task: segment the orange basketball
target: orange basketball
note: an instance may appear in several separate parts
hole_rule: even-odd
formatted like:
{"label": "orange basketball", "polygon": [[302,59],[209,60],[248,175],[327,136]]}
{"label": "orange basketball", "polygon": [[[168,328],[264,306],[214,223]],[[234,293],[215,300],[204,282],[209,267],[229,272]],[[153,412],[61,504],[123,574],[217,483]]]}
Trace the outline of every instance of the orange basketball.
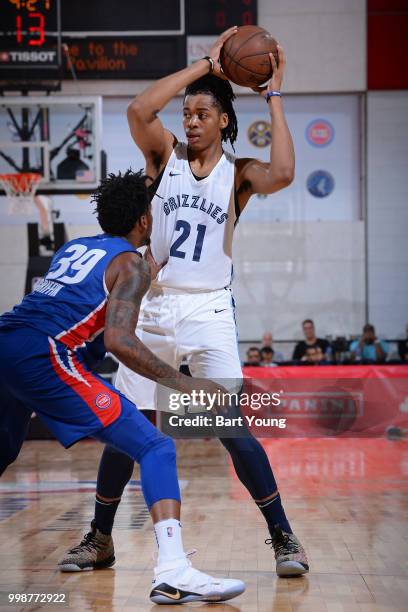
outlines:
{"label": "orange basketball", "polygon": [[272,74],[272,67],[270,62],[269,53],[273,53],[278,64],[277,41],[264,29],[258,26],[243,26],[238,28],[237,33],[228,39],[221,50],[220,61],[224,72],[228,79],[241,86],[255,87],[263,84],[271,78]]}

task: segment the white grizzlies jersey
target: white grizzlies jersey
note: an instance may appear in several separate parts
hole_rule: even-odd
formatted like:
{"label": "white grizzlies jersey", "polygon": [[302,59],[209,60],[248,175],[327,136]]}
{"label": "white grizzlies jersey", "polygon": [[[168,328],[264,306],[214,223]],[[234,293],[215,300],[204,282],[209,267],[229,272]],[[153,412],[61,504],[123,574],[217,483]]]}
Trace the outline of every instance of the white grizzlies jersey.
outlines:
{"label": "white grizzlies jersey", "polygon": [[152,200],[153,227],[151,239],[152,254],[159,264],[168,258],[168,262],[160,272],[153,285],[188,290],[216,290],[227,286],[231,283],[232,269],[232,240],[235,223],[237,219],[234,184],[235,168],[235,158],[226,151],[208,177],[198,180],[193,176],[188,160],[186,143],[178,143],[174,149],[160,179],[154,187],[154,196]]}

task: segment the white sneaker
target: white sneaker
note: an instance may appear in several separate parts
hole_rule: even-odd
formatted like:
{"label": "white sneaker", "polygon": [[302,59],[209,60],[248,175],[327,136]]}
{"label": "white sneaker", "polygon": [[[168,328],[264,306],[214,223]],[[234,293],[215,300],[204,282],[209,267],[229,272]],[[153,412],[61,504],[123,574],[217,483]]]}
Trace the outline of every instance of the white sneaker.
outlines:
{"label": "white sneaker", "polygon": [[245,592],[245,585],[241,580],[217,578],[211,576],[193,568],[190,560],[186,556],[182,558],[159,566],[154,569],[154,578],[152,582],[153,587],[150,596],[151,601],[157,604],[179,604],[196,601],[211,602],[227,601]]}

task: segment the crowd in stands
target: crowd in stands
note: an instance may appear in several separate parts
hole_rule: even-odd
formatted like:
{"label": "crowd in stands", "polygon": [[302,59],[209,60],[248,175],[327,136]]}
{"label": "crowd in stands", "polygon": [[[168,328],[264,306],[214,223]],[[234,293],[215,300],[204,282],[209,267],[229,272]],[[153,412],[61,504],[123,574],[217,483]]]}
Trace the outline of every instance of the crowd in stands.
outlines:
{"label": "crowd in stands", "polygon": [[[307,318],[302,324],[304,340],[296,342],[291,359],[285,359],[282,353],[274,348],[272,332],[267,332],[263,335],[261,347],[253,346],[249,347],[246,354],[245,366],[275,367],[282,363],[292,363],[300,365],[313,365],[336,363],[351,364],[355,363],[370,364],[384,364],[390,356],[390,348],[389,343],[377,337],[375,327],[368,323],[364,325],[361,336],[352,340],[341,337],[331,341],[317,337],[313,320]],[[405,332],[405,339],[398,341],[398,351],[399,361],[408,364],[408,323]]]}

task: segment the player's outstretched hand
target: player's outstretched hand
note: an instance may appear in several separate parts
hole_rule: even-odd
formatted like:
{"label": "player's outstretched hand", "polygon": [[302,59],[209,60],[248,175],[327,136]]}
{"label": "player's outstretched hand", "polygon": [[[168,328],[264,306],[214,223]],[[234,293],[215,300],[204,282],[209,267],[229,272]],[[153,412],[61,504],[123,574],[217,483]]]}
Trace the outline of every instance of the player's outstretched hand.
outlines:
{"label": "player's outstretched hand", "polygon": [[144,260],[149,264],[151,272],[151,280],[154,280],[157,276],[159,272],[164,266],[167,262],[167,260],[160,264],[157,263],[154,258],[151,251],[150,246],[148,246],[145,251],[145,252],[143,256]]}
{"label": "player's outstretched hand", "polygon": [[267,93],[273,91],[280,91],[282,85],[284,69],[285,71],[286,59],[282,47],[279,45],[277,45],[278,57],[278,64],[273,54],[274,53],[269,53],[269,56],[273,72],[272,77],[265,86],[252,88],[255,92],[261,95],[266,98]]}
{"label": "player's outstretched hand", "polygon": [[222,33],[217,39],[210,50],[209,55],[214,61],[214,69],[213,73],[220,78],[227,80],[227,78],[223,72],[220,62],[220,53],[223,46],[226,41],[238,32],[238,26],[233,26]]}

